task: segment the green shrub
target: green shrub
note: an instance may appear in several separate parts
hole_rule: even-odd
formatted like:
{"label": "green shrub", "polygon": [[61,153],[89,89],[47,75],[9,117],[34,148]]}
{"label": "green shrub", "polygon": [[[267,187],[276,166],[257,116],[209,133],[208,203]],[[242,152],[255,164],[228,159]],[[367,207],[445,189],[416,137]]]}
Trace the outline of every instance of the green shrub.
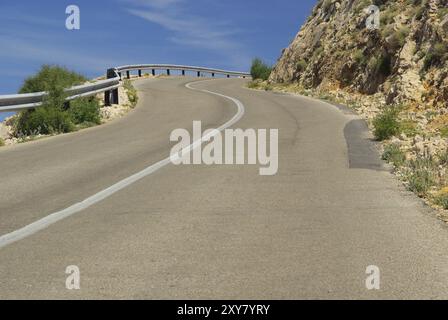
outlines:
{"label": "green shrub", "polygon": [[382,28],[381,32],[381,36],[385,39],[389,37],[395,33],[394,25],[390,24]]}
{"label": "green shrub", "polygon": [[321,54],[324,53],[325,49],[321,46],[320,46],[316,48],[313,53],[313,59],[317,59],[320,58]]}
{"label": "green shrub", "polygon": [[400,167],[405,163],[406,159],[405,155],[401,150],[399,146],[395,144],[391,144],[391,145],[386,146],[382,157],[383,159],[384,160],[394,164],[395,167]]}
{"label": "green shrub", "polygon": [[330,0],[324,0],[322,6],[322,10],[325,12],[329,9],[332,3],[332,1]]}
{"label": "green shrub", "polygon": [[261,59],[257,58],[253,60],[251,68],[251,74],[253,79],[255,80],[257,79],[268,80],[272,70],[272,68],[266,64],[265,64]]}
{"label": "green shrub", "polygon": [[44,65],[36,75],[26,79],[20,91],[21,93],[25,93],[46,91],[49,94],[44,98],[42,106],[35,109],[21,112],[18,117],[15,127],[15,135],[20,137],[41,134],[50,134],[71,132],[76,129],[76,125],[88,123],[100,124],[99,106],[97,99],[89,99],[83,98],[72,101],[69,104],[65,102],[67,95],[63,89],[85,82],[86,80],[83,76],[59,66],[52,66]]}
{"label": "green shrub", "polygon": [[73,131],[75,127],[69,114],[58,108],[55,108],[51,106],[43,106],[20,114],[15,130],[15,136],[31,136],[39,134],[47,134],[64,133]]}
{"label": "green shrub", "polygon": [[137,91],[132,84],[133,83],[129,80],[125,80],[123,86],[127,93],[128,98],[131,104],[131,107],[135,107],[137,105],[139,97],[138,98],[138,93]]}
{"label": "green shrub", "polygon": [[307,67],[307,63],[306,61],[302,59],[303,60],[299,60],[296,64],[296,70],[300,73],[304,72],[305,71]]}
{"label": "green shrub", "polygon": [[0,147],[5,146],[5,143],[3,139],[1,137],[0,139]]}
{"label": "green shrub", "polygon": [[253,89],[258,89],[260,86],[260,82],[258,81],[250,81],[247,85],[248,88]]}
{"label": "green shrub", "polygon": [[438,18],[441,20],[443,20],[446,15],[448,15],[448,8],[440,8],[438,11]]}
{"label": "green shrub", "polygon": [[444,166],[448,166],[448,149],[444,151],[439,154],[438,155],[439,160],[439,164]]}
{"label": "green shrub", "polygon": [[408,187],[410,191],[416,192],[419,196],[425,196],[431,188],[436,185],[436,179],[435,168],[436,164],[431,157],[419,157],[415,160],[413,160],[409,163],[411,170],[407,177],[409,183]]}
{"label": "green shrub", "polygon": [[100,112],[100,108],[98,100],[94,98],[82,98],[72,101],[70,104],[70,108],[66,111],[69,113],[70,117],[74,124],[78,125],[93,124],[101,124]]}
{"label": "green shrub", "polygon": [[398,30],[396,31],[392,28],[389,25],[383,32],[383,37],[388,38],[387,40],[393,50],[397,50],[403,47],[410,32],[410,29],[406,26],[402,27]]}
{"label": "green shrub", "polygon": [[423,18],[425,11],[426,8],[423,6],[420,7],[416,10],[415,15],[416,20],[420,21]]}
{"label": "green shrub", "polygon": [[24,83],[19,92],[20,93],[30,93],[46,91],[50,91],[56,86],[63,88],[65,88],[79,84],[81,84],[88,80],[84,77],[63,67],[57,66],[44,65],[37,74],[26,79]]}
{"label": "green shrub", "polygon": [[413,137],[419,134],[418,125],[417,127],[417,122],[410,120],[405,120],[401,122],[400,123],[399,128],[399,132],[404,134],[409,137]]}
{"label": "green shrub", "polygon": [[430,67],[442,64],[446,61],[448,53],[448,47],[445,43],[439,42],[434,45],[425,56],[423,70],[427,71]]}
{"label": "green shrub", "polygon": [[367,59],[362,50],[358,49],[353,54],[353,58],[356,63],[358,66],[362,66],[366,64],[367,63]]}
{"label": "green shrub", "polygon": [[448,138],[448,127],[444,127],[446,128],[442,128],[440,131],[441,137],[446,138]]}
{"label": "green shrub", "polygon": [[448,194],[441,194],[435,197],[435,203],[441,206],[446,210],[448,210]]}
{"label": "green shrub", "polygon": [[394,18],[396,17],[396,13],[395,12],[391,10],[387,10],[387,11],[382,12],[380,17],[381,21],[381,25],[388,25],[394,22]]}
{"label": "green shrub", "polygon": [[375,138],[379,141],[387,140],[393,136],[398,134],[399,132],[400,125],[397,119],[398,115],[398,111],[392,107],[388,107],[379,115],[373,120],[374,132]]}
{"label": "green shrub", "polygon": [[381,55],[378,61],[378,63],[376,67],[376,71],[381,74],[385,76],[389,76],[391,74],[392,70],[390,69],[392,69],[391,62],[392,64],[391,58],[388,54],[384,54],[382,55]]}

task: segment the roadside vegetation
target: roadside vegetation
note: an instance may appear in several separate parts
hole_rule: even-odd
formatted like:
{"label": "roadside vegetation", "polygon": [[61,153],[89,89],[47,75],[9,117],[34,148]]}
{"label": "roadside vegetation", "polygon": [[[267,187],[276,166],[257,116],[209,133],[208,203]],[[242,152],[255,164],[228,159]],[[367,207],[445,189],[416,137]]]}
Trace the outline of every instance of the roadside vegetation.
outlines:
{"label": "roadside vegetation", "polygon": [[400,124],[397,118],[399,111],[397,108],[392,107],[388,107],[380,114],[373,120],[374,134],[375,138],[379,141],[383,141],[388,139],[398,134],[400,129]]}
{"label": "roadside vegetation", "polygon": [[[437,1],[419,0],[390,1],[382,0],[362,0],[346,2],[340,1],[320,0],[311,15],[270,76],[271,81],[266,81],[261,77],[255,77],[249,88],[280,92],[295,93],[345,105],[357,112],[368,124],[378,145],[384,151],[382,157],[395,167],[395,173],[408,188],[434,207],[448,209],[448,127],[446,74],[448,69],[448,54],[447,29],[439,27],[446,22],[448,8],[443,8],[446,0],[435,6]],[[365,9],[372,3],[380,8],[381,27],[377,30],[364,29]],[[354,18],[341,25],[340,19],[349,15]],[[439,214],[448,223],[448,211]],[[403,72],[402,64],[406,62],[406,71]]]}
{"label": "roadside vegetation", "polygon": [[448,58],[448,45],[442,42],[436,42],[425,56],[424,60],[423,71],[427,71],[429,69],[434,66],[438,66],[444,63]]}
{"label": "roadside vegetation", "polygon": [[52,66],[44,65],[37,74],[26,79],[19,93],[30,93],[46,91],[48,94],[45,98],[41,107],[31,110],[22,111],[15,120],[14,133],[16,137],[43,135],[72,132],[80,128],[98,124],[100,123],[99,102],[96,98],[83,98],[77,99],[67,104],[65,100],[67,95],[63,89],[88,81],[83,76],[74,72],[58,66]]}
{"label": "roadside vegetation", "polygon": [[435,198],[436,203],[440,206],[444,208],[446,210],[448,210],[448,188],[444,188],[439,192]]}
{"label": "roadside vegetation", "polygon": [[[393,165],[396,174],[404,183],[408,190],[412,191],[432,205],[448,210],[448,149],[433,156],[424,151],[420,153],[414,150],[415,146],[403,144],[403,140],[396,138],[402,136],[417,140],[422,139],[428,134],[420,128],[417,121],[407,118],[408,107],[400,105],[389,105],[380,110],[370,121],[375,140],[382,142],[383,150],[382,159]],[[342,100],[328,91],[321,91],[303,88],[299,83],[270,83],[259,79],[248,84],[249,88],[269,91],[290,92],[306,96],[311,96],[325,101],[342,103],[357,111],[360,106],[356,101]],[[441,127],[438,131],[439,136],[448,137],[448,127]]]}
{"label": "roadside vegetation", "polygon": [[383,159],[392,164],[398,174],[405,183],[408,189],[416,194],[420,197],[426,199],[431,203],[439,206],[448,211],[448,173],[445,171],[441,174],[439,169],[448,166],[448,149],[436,156],[425,154],[407,158],[406,153],[397,145],[392,143],[385,146],[383,155]]}
{"label": "roadside vegetation", "polygon": [[5,142],[4,141],[1,137],[0,140],[0,147],[1,147],[5,146]]}
{"label": "roadside vegetation", "polygon": [[448,209],[448,178],[446,170],[439,170],[448,166],[448,149],[435,156],[431,155],[425,150],[421,151],[415,155],[410,154],[406,155],[406,148],[405,150],[391,138],[403,135],[409,137],[414,137],[422,133],[418,130],[416,122],[408,119],[404,120],[399,120],[399,115],[403,107],[386,107],[379,115],[377,115],[373,120],[374,135],[377,141],[387,141],[384,148],[383,159],[392,164],[399,175],[405,183],[408,189],[416,194],[420,197],[426,199],[431,203],[439,206]]}
{"label": "roadside vegetation", "polygon": [[440,129],[441,137],[446,138],[448,138],[448,127],[447,127]]}
{"label": "roadside vegetation", "polygon": [[251,75],[254,81],[260,79],[264,81],[268,80],[269,77],[272,71],[272,67],[263,62],[260,58],[255,58],[252,62],[251,71]]}
{"label": "roadside vegetation", "polygon": [[131,108],[133,108],[137,105],[138,101],[138,95],[137,91],[132,84],[132,82],[131,81],[126,79],[123,84],[124,89],[126,90],[129,101],[131,105]]}
{"label": "roadside vegetation", "polygon": [[403,108],[400,106],[386,106],[381,113],[374,118],[372,122],[374,129],[374,135],[377,141],[382,141],[387,140],[395,136],[402,134],[406,135],[408,137],[414,137],[417,135],[422,133],[418,127],[418,122],[408,119],[399,120],[399,115]]}
{"label": "roadside vegetation", "polygon": [[400,167],[405,163],[406,159],[404,152],[402,152],[399,146],[395,144],[390,144],[385,147],[382,159],[391,163],[396,167]]}

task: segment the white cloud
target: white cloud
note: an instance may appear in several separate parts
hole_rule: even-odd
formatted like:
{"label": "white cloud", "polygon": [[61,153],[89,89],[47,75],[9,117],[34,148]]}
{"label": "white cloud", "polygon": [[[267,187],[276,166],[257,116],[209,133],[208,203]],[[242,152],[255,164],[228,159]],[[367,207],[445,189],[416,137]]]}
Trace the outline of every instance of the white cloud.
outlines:
{"label": "white cloud", "polygon": [[75,52],[61,48],[59,46],[46,43],[31,41],[22,38],[5,36],[0,35],[0,42],[3,43],[0,53],[0,58],[7,59],[20,59],[23,61],[28,61],[40,63],[65,65],[72,68],[76,68],[80,70],[88,70],[92,72],[99,72],[104,73],[105,69],[110,66],[115,66],[117,61],[112,58],[98,57],[93,57],[91,53]]}
{"label": "white cloud", "polygon": [[164,8],[169,7],[175,4],[179,4],[185,0],[124,0],[130,3],[132,3],[136,5],[145,6],[156,8]]}
{"label": "white cloud", "polygon": [[174,43],[211,51],[213,55],[219,55],[229,65],[235,68],[242,68],[247,65],[250,59],[245,53],[244,47],[234,39],[239,32],[235,27],[228,23],[224,22],[217,22],[209,18],[206,18],[186,12],[184,0],[123,0],[131,7],[126,9],[129,13],[158,25],[173,33],[168,39]]}

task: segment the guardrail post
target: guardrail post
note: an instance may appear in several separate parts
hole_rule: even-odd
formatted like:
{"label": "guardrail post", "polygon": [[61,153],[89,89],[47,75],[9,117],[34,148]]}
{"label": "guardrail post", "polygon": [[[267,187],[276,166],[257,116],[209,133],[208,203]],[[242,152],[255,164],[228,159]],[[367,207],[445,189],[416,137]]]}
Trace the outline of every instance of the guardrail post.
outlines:
{"label": "guardrail post", "polygon": [[119,95],[118,88],[113,90],[112,91],[112,97],[111,102],[114,104],[119,104]]}
{"label": "guardrail post", "polygon": [[[104,94],[104,105],[109,106],[115,104],[119,104],[119,99],[120,87],[127,76],[130,80],[132,71],[136,78],[142,76],[144,71],[152,70],[152,74],[156,76],[156,70],[159,70],[159,75],[163,70],[167,70],[169,76],[173,69],[175,74],[179,74],[181,70],[183,77],[188,70],[190,76],[196,72],[198,77],[203,77],[207,76],[216,77],[238,78],[251,79],[250,73],[244,72],[237,72],[206,68],[180,65],[171,65],[167,64],[163,65],[152,64],[150,65],[135,65],[112,68],[107,70],[107,77],[108,81],[100,81],[88,84],[66,88],[67,94],[73,99],[80,96],[93,96],[103,92]],[[30,94],[0,95],[0,111],[5,112],[29,109],[34,109],[42,105],[42,101],[47,94],[45,92]],[[70,108],[70,103],[64,103],[64,108]]]}
{"label": "guardrail post", "polygon": [[167,76],[170,76],[170,69],[167,69]]}
{"label": "guardrail post", "polygon": [[[105,106],[110,106],[113,104],[119,104],[119,97],[118,88],[110,91],[106,91],[105,94]],[[115,69],[108,69],[107,72],[107,78],[109,79],[114,78],[116,77],[116,73]],[[120,81],[121,79],[121,73],[119,73],[120,77]]]}
{"label": "guardrail post", "polygon": [[110,100],[111,95],[111,91],[105,91],[104,94],[104,105],[107,106],[111,106],[111,98]]}

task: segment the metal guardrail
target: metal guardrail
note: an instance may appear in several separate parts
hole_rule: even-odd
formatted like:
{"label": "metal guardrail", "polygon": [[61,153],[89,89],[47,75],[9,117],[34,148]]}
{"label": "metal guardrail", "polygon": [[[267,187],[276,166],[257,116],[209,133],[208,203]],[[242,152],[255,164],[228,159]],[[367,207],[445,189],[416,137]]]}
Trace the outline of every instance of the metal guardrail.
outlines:
{"label": "metal guardrail", "polygon": [[[144,64],[142,65],[130,65],[109,69],[107,72],[107,79],[72,87],[65,90],[68,96],[67,102],[79,98],[93,96],[104,92],[105,96],[105,105],[108,106],[119,103],[118,89],[121,85],[122,73],[126,71],[126,76],[129,80],[131,71],[138,71],[138,76],[141,77],[144,70],[152,70],[152,75],[156,75],[156,70],[165,70],[169,76],[171,70],[176,70],[181,71],[184,77],[187,71],[192,72],[196,72],[198,77],[205,73],[209,74],[213,77],[218,74],[224,75],[230,78],[231,76],[244,77],[242,78],[250,77],[249,73],[222,70],[218,69],[180,65],[158,64]],[[41,106],[47,94],[46,92],[37,92],[39,93],[4,95],[0,95],[0,112],[7,112],[18,111],[35,108]]]}
{"label": "metal guardrail", "polygon": [[[46,92],[40,92],[38,93],[7,95],[0,95],[0,112],[8,112],[19,111],[27,109],[32,109],[41,106],[47,94]],[[65,100],[70,101],[79,98],[93,96],[99,93],[105,92],[116,89],[120,86],[120,79],[118,76],[114,78],[72,87],[65,90],[65,91],[68,96]]]}
{"label": "metal guardrail", "polygon": [[184,76],[186,71],[190,71],[197,72],[199,77],[203,73],[207,73],[212,75],[212,77],[218,74],[224,75],[228,77],[232,76],[236,76],[245,78],[251,76],[249,73],[233,71],[229,71],[218,69],[201,67],[181,65],[157,64],[146,64],[142,65],[132,65],[117,67],[116,69],[119,74],[126,71],[129,78],[129,71],[139,71],[140,76],[142,70],[152,70],[152,75],[155,75],[155,70],[166,70],[169,76],[171,70],[176,70],[181,71]]}

